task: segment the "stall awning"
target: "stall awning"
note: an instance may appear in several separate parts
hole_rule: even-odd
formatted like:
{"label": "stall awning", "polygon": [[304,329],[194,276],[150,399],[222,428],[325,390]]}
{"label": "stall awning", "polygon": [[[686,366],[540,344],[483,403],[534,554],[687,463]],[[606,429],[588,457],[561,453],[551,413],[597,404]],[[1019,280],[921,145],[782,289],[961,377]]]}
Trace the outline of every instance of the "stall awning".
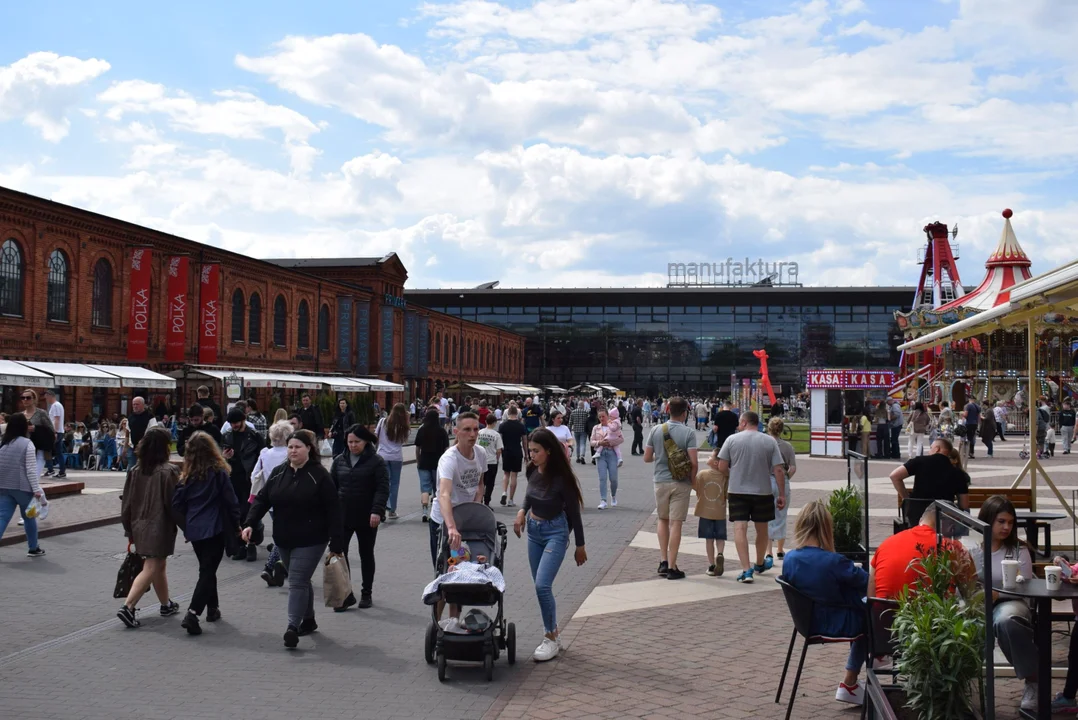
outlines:
{"label": "stall awning", "polygon": [[21,386],[28,386],[33,387],[50,385],[54,382],[52,376],[19,363],[8,360],[0,360],[0,385]]}
{"label": "stall awning", "polygon": [[[222,381],[234,374],[242,379],[245,388],[268,388],[293,389],[319,391],[327,387],[333,392],[368,392],[369,385],[364,381],[342,376],[319,376],[277,372],[266,370],[250,370],[203,366],[192,366],[187,369],[186,379],[195,381],[206,380]],[[167,375],[173,378],[184,378],[184,369],[172,371]]]}
{"label": "stall awning", "polygon": [[615,394],[621,391],[612,385],[599,383],[599,387],[607,391]]}
{"label": "stall awning", "polygon": [[523,384],[517,386],[521,388],[527,393],[530,394],[537,394],[541,392],[540,388],[534,386]]}
{"label": "stall awning", "polygon": [[368,378],[359,377],[350,379],[368,386],[372,392],[403,392],[405,388],[403,385],[375,378]]}
{"label": "stall awning", "polygon": [[23,361],[17,364],[23,365],[46,374],[52,376],[51,384],[58,386],[98,387],[110,387],[119,388],[122,384],[121,378],[109,373],[87,365],[70,363],[39,362]]}
{"label": "stall awning", "polygon": [[533,389],[526,386],[510,384],[491,383],[491,386],[504,393],[507,393],[513,395],[527,395],[538,391],[537,389]]}
{"label": "stall awning", "polygon": [[570,389],[574,392],[587,391],[598,392],[602,392],[603,388],[592,384],[586,383],[581,383]]}
{"label": "stall awning", "polygon": [[488,384],[471,382],[465,382],[464,386],[482,394],[500,395],[502,391],[498,388]]}
{"label": "stall awning", "polygon": [[135,388],[144,388],[158,390],[174,390],[176,385],[175,379],[147,369],[142,367],[134,366],[90,365],[90,367],[119,377],[124,387]]}
{"label": "stall awning", "polygon": [[570,391],[555,385],[547,385],[542,387],[543,389],[551,392],[558,393],[566,393]]}
{"label": "stall awning", "polygon": [[319,381],[332,392],[361,393],[369,392],[371,388],[357,380],[341,376],[324,376],[313,378]]}

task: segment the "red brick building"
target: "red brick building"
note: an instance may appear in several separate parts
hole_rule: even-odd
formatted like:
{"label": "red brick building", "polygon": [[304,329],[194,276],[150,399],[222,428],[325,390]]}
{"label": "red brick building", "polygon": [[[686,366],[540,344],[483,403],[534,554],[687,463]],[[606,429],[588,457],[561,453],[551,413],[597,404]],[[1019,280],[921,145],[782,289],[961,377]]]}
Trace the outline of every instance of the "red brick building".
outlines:
{"label": "red brick building", "polygon": [[[0,187],[0,357],[11,360],[50,361],[142,366],[163,373],[194,365],[378,378],[404,385],[407,391],[379,397],[380,402],[427,398],[442,386],[463,381],[518,383],[523,380],[523,336],[407,304],[402,295],[408,272],[398,257],[316,260],[260,260]],[[69,417],[82,417],[94,407],[110,415],[119,411],[123,391],[72,387],[64,392]],[[14,410],[17,388],[3,387],[2,409]],[[179,386],[176,401],[184,405],[192,401],[193,387]],[[186,264],[186,279],[176,269]]]}

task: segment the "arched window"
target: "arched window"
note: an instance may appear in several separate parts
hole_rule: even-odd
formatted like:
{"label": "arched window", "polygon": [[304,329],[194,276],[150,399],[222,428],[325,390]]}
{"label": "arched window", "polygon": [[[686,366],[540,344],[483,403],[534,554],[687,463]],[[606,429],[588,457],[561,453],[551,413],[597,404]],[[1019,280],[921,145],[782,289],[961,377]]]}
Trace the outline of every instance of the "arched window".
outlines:
{"label": "arched window", "polygon": [[441,363],[442,352],[441,347],[441,335],[439,331],[435,336],[433,347],[434,351],[434,363]]}
{"label": "arched window", "polygon": [[23,312],[23,257],[20,247],[14,239],[7,239],[0,248],[0,314],[12,316],[21,316]]}
{"label": "arched window", "polygon": [[47,300],[47,320],[56,321],[66,322],[69,318],[69,268],[66,256],[61,250],[57,249],[50,254],[48,261]]}
{"label": "arched window", "polygon": [[308,304],[306,300],[302,300],[299,305],[297,323],[298,347],[304,349],[308,349],[310,345],[309,339],[310,331],[310,316]]}
{"label": "arched window", "polygon": [[231,339],[233,343],[243,343],[245,337],[246,313],[244,293],[241,289],[237,288],[234,292],[232,296],[231,327]]}
{"label": "arched window", "polygon": [[113,276],[111,263],[106,258],[100,258],[94,266],[92,297],[92,327],[110,328],[112,319]]}
{"label": "arched window", "polygon": [[249,301],[248,316],[248,339],[250,344],[261,344],[262,317],[262,311],[260,295],[254,292],[250,297]]}
{"label": "arched window", "polygon": [[276,347],[286,347],[287,335],[287,305],[283,295],[278,295],[274,303],[273,318],[273,342]]}
{"label": "arched window", "polygon": [[458,344],[456,337],[454,337],[452,343],[452,367],[456,368],[457,364]]}
{"label": "arched window", "polygon": [[443,345],[443,360],[442,360],[445,365],[448,365],[450,361],[450,341],[448,333],[444,336]]}
{"label": "arched window", "polygon": [[323,304],[319,312],[318,325],[318,349],[322,352],[330,352],[330,310],[328,304]]}

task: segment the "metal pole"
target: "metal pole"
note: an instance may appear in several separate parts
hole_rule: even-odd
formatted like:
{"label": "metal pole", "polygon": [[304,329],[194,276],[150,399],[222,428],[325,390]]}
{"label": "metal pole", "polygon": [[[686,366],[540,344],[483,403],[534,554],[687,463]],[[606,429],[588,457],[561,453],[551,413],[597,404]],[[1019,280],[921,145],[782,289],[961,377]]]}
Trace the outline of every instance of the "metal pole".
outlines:
{"label": "metal pole", "polygon": [[[1027,397],[1030,447],[1030,459],[1036,457],[1036,416],[1037,410],[1034,397],[1034,392],[1036,376],[1036,353],[1035,338],[1032,318],[1028,318],[1027,323],[1027,355],[1028,377],[1028,399]],[[1037,508],[1036,470],[1039,465],[1035,462],[1030,462],[1031,498],[1031,510],[1036,512]]]}

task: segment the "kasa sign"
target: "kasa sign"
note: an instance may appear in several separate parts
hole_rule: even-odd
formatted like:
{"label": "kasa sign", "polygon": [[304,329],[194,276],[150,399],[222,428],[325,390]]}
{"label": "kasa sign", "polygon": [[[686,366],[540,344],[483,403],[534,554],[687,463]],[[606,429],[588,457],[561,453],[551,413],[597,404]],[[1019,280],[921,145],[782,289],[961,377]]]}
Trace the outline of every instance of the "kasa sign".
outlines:
{"label": "kasa sign", "polygon": [[812,370],[808,372],[806,386],[810,388],[839,389],[890,389],[894,382],[895,373],[892,371],[866,370],[826,369],[824,370]]}

